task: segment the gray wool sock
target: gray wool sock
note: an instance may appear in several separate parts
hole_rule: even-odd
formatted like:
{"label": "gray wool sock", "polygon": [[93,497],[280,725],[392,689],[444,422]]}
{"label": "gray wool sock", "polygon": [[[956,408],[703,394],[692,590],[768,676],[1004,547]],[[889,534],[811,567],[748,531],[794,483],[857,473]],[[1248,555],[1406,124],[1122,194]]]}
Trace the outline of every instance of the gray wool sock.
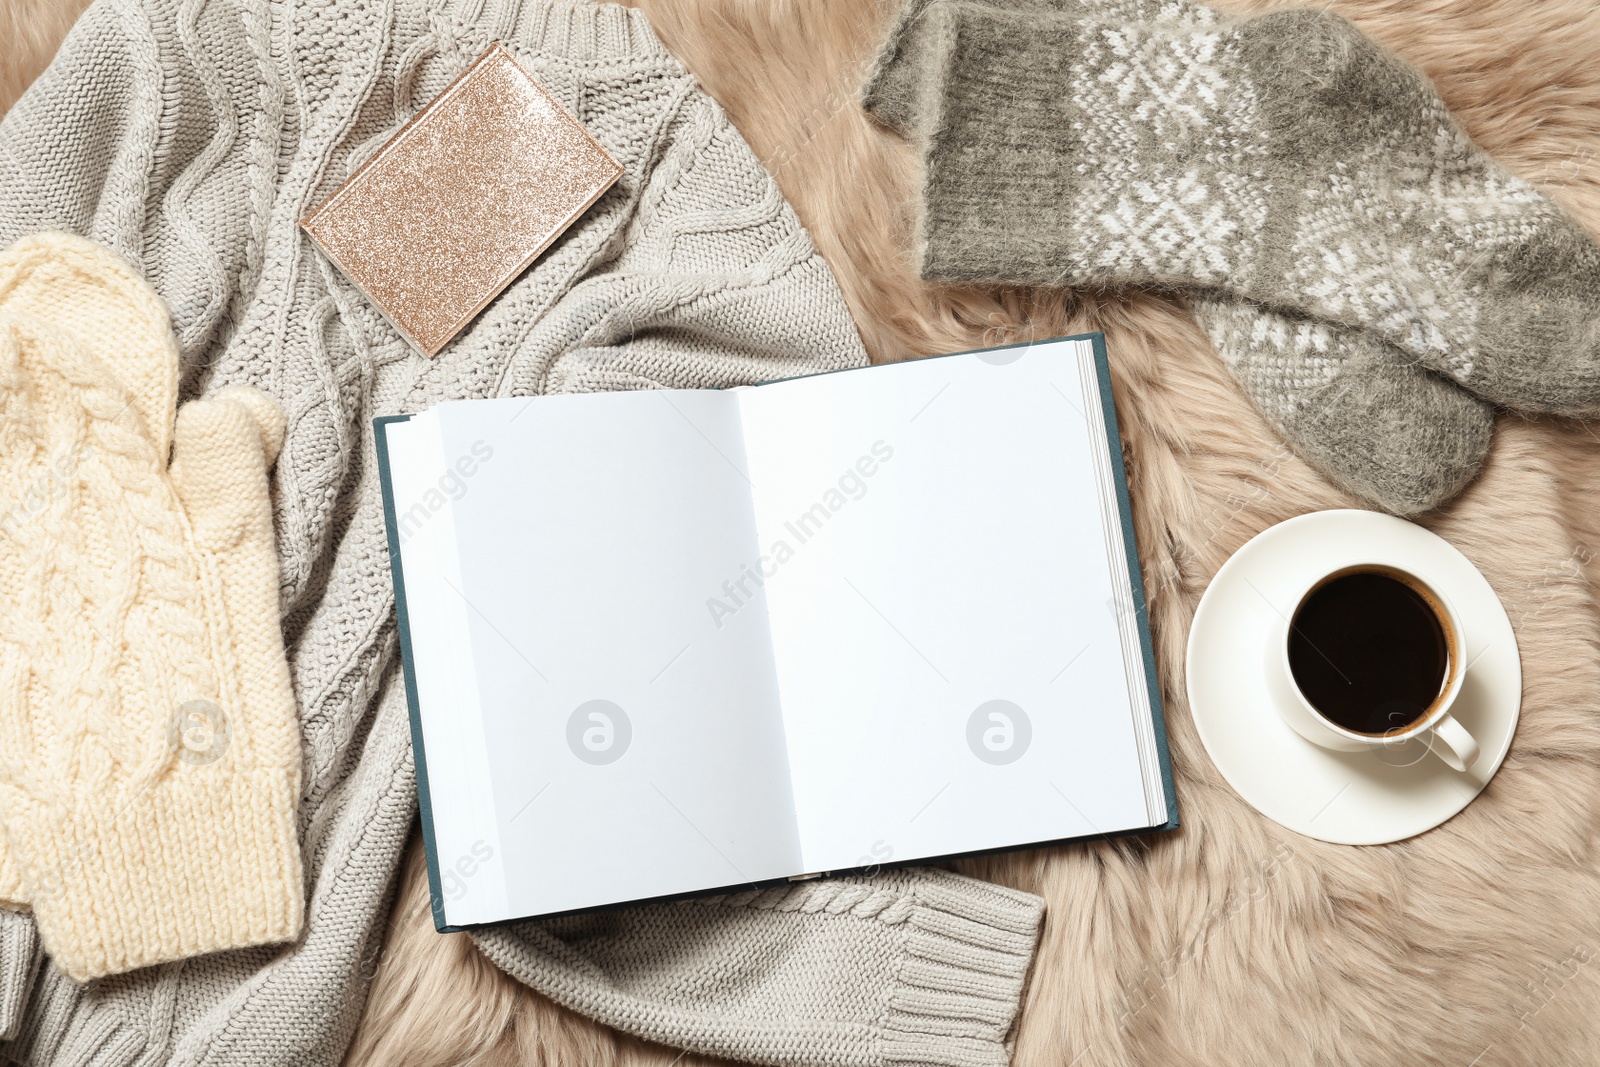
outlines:
{"label": "gray wool sock", "polygon": [[1191,296],[1191,307],[1240,386],[1301,457],[1342,487],[1392,513],[1403,516],[1423,513],[1453,498],[1475,477],[1490,449],[1494,409],[1451,382],[1411,364],[1402,353],[1371,335],[1289,317],[1238,298],[1209,293]]}
{"label": "gray wool sock", "polygon": [[[1072,147],[1057,142],[1074,135],[1040,114],[1040,96],[1006,92],[1007,60],[999,56],[975,95],[995,101],[993,106],[965,109],[945,97],[954,62],[971,61],[954,43],[956,31],[973,32],[957,21],[958,4],[912,0],[891,32],[864,90],[863,103],[885,125],[928,142],[929,172],[925,188],[925,275],[953,280],[1112,285],[1183,285],[1183,275],[1153,278],[1146,272],[1074,274],[1070,241],[1085,239],[1073,197],[1051,191],[1082,179],[1060,177],[1049,166],[1070,164]],[[1395,514],[1411,515],[1437,507],[1460,491],[1477,472],[1489,447],[1494,413],[1489,406],[1415,365],[1415,360],[1372,333],[1333,327],[1211,287],[1193,295],[1193,309],[1240,385],[1301,456],[1346,489]],[[1180,35],[1223,23],[1212,9],[1173,0],[1007,0],[1005,8],[1019,24],[1068,9],[1133,22],[1159,20],[1163,32]],[[1112,231],[1091,238],[1100,247],[1113,247],[1124,236]],[[1161,102],[1145,96],[1134,107],[1148,112]],[[1182,236],[1164,232],[1155,239],[1176,244]],[[1122,168],[1130,161],[1117,157],[1108,164]],[[1086,156],[1079,165],[1095,166],[1100,160]]]}
{"label": "gray wool sock", "polygon": [[868,88],[867,104],[889,124],[928,139],[924,275],[949,280],[1082,285],[1144,285],[1225,291],[1290,315],[1376,334],[1410,358],[1495,403],[1534,413],[1585,414],[1600,410],[1600,249],[1554,204],[1472,144],[1421,74],[1326,11],[1288,10],[1230,22],[1193,5],[1141,0],[1025,0],[1000,7],[950,1],[920,5],[903,20]]}
{"label": "gray wool sock", "polygon": [[[931,112],[925,95],[937,92],[941,72],[930,69],[929,60],[939,52],[948,17],[949,0],[907,0],[886,36],[861,91],[861,104],[878,122],[908,137],[915,131],[919,119]],[[1184,0],[994,0],[990,7],[1026,14],[1075,14],[1100,20],[1159,23],[1168,28],[1209,26],[1221,22],[1222,16],[1212,9]]]}

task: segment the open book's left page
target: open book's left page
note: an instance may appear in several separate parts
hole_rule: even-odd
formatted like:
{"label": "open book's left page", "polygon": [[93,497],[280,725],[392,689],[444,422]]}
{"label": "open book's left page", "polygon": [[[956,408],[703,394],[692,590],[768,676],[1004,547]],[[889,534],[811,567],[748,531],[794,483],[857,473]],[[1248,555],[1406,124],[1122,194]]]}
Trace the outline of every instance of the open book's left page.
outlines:
{"label": "open book's left page", "polygon": [[801,869],[768,620],[760,589],[746,580],[738,613],[715,621],[706,614],[707,597],[739,582],[756,546],[738,403],[731,393],[675,391],[451,403],[385,428],[419,702],[445,921],[465,925],[782,878]]}

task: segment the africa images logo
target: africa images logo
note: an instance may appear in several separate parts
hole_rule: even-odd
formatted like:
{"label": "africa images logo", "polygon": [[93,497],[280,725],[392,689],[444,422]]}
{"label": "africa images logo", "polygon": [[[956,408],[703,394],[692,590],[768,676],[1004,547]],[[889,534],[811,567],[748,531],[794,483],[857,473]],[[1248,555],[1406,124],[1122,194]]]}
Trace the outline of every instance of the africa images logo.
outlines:
{"label": "africa images logo", "polygon": [[1030,746],[1032,736],[1031,721],[1021,707],[1012,702],[998,699],[982,703],[969,717],[966,730],[968,747],[979,760],[992,765],[1006,765],[1021,759]]}
{"label": "africa images logo", "polygon": [[228,747],[231,739],[231,727],[227,716],[217,702],[204,698],[195,698],[184,701],[174,712],[168,723],[168,744],[175,749],[180,760],[186,763],[204,765],[214,762],[221,757]]}
{"label": "africa images logo", "polygon": [[596,699],[581,703],[570,715],[566,725],[566,739],[569,748],[576,757],[586,763],[598,766],[613,763],[622,758],[631,744],[632,732],[631,722],[623,709],[612,701]]}

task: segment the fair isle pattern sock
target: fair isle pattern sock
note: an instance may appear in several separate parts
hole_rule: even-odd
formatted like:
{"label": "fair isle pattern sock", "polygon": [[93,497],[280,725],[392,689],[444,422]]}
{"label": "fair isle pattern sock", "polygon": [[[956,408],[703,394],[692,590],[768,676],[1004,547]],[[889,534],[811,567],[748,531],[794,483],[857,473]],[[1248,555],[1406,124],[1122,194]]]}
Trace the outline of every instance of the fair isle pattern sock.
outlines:
{"label": "fair isle pattern sock", "polygon": [[[909,137],[920,119],[931,113],[925,95],[938,89],[938,75],[929,60],[938,54],[949,12],[933,10],[946,7],[951,0],[907,0],[883,41],[861,91],[861,104],[879,123]],[[1212,9],[1186,0],[992,0],[991,6],[1008,11],[1044,15],[1066,13],[1092,17],[1107,22],[1161,23],[1173,27],[1208,27],[1221,21],[1221,16]]]}
{"label": "fair isle pattern sock", "polygon": [[[1194,295],[1191,306],[1230,370],[1256,405],[1301,456],[1343,488],[1391,512],[1405,516],[1428,510],[1455,496],[1475,476],[1490,445],[1493,417],[1490,407],[1417,366],[1412,358],[1375,335],[1308,320],[1214,288]],[[1015,248],[1025,245],[1030,280],[1082,282],[1056,276],[1070,253],[1050,246],[1078,208],[1067,198],[1033,216],[1019,212],[1019,201],[993,184],[1003,163],[983,159],[989,137],[983,115],[950,107],[942,97],[948,77],[953,4],[912,0],[890,34],[864,90],[864,104],[881,121],[908,136],[937,137],[941,147],[970,146],[952,161],[930,159],[924,232],[929,254],[962,280],[1019,280]],[[1193,32],[1221,21],[1208,7],[1170,0],[1010,0],[1005,10],[1035,17],[1066,9],[1135,21],[1156,19],[1170,33]],[[1181,88],[1138,98],[1143,109],[1172,105],[1192,109],[1181,95],[1205,90],[1174,64],[1154,64],[1162,73],[1175,78]],[[956,235],[973,191],[988,188],[994,195],[990,208],[975,224],[1004,230]],[[1170,246],[1185,240],[1159,220],[1137,243]],[[1145,273],[1095,278],[1093,284],[1151,284]],[[1042,151],[1054,151],[1051,130],[1031,131]],[[1110,224],[1126,240],[1127,211]],[[1108,73],[1126,86],[1128,71],[1115,68]],[[1102,155],[1118,152],[1114,144],[1095,146]]]}
{"label": "fair isle pattern sock", "polygon": [[1489,405],[1441,377],[1410,364],[1404,354],[1371,335],[1292,318],[1241,299],[1208,293],[1192,296],[1189,303],[1219,354],[1247,395],[1300,456],[1345,489],[1397,515],[1413,515],[1435,508],[1457,495],[1480,470],[1492,440],[1493,410]]}
{"label": "fair isle pattern sock", "polygon": [[1371,333],[1491,402],[1530,412],[1583,415],[1600,409],[1600,249],[1555,205],[1472,144],[1421,74],[1326,11],[1288,10],[1228,23],[1104,19],[1101,4],[1060,2],[1048,12],[945,2],[930,5],[900,49],[900,61],[916,64],[918,125],[927,135],[928,195],[924,271],[931,278],[1076,285],[1147,285],[1220,290],[1297,317]]}

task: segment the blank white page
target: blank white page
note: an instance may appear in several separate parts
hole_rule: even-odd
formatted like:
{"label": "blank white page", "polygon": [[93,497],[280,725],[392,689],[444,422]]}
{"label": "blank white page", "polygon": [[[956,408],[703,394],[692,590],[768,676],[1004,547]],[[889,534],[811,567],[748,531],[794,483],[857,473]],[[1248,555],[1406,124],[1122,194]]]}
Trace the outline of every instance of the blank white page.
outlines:
{"label": "blank white page", "polygon": [[1063,341],[799,379],[739,391],[802,858],[808,872],[963,853],[1158,825],[1167,819],[1147,779],[1154,761],[1149,712],[1129,691],[1144,678],[1137,641],[1128,643],[1127,578],[1116,574],[1120,526],[1108,521],[1104,469],[1108,449],[1088,341]]}
{"label": "blank white page", "polygon": [[426,765],[434,843],[442,861],[440,898],[455,923],[486,921],[506,915],[494,797],[485,768],[486,741],[478,705],[469,631],[469,608],[456,592],[461,583],[453,524],[440,515],[456,483],[446,472],[437,419],[429,412],[387,426],[385,433],[400,555],[406,577],[402,607],[411,643],[410,661],[417,694]]}
{"label": "blank white page", "polygon": [[[799,857],[765,603],[748,599],[728,619],[712,620],[705,602],[752,557],[755,541],[736,395],[719,390],[578,395],[449,404],[433,408],[446,469],[456,471],[436,520],[451,522],[471,651],[474,700],[483,738],[479,768],[494,796],[495,874],[503,883],[503,917],[545,914],[782,877],[798,870]],[[431,621],[412,616],[414,645],[423,640]],[[442,871],[458,858],[441,842],[438,859]],[[466,786],[440,781],[429,767],[433,790]],[[422,703],[425,732],[434,708]]]}

